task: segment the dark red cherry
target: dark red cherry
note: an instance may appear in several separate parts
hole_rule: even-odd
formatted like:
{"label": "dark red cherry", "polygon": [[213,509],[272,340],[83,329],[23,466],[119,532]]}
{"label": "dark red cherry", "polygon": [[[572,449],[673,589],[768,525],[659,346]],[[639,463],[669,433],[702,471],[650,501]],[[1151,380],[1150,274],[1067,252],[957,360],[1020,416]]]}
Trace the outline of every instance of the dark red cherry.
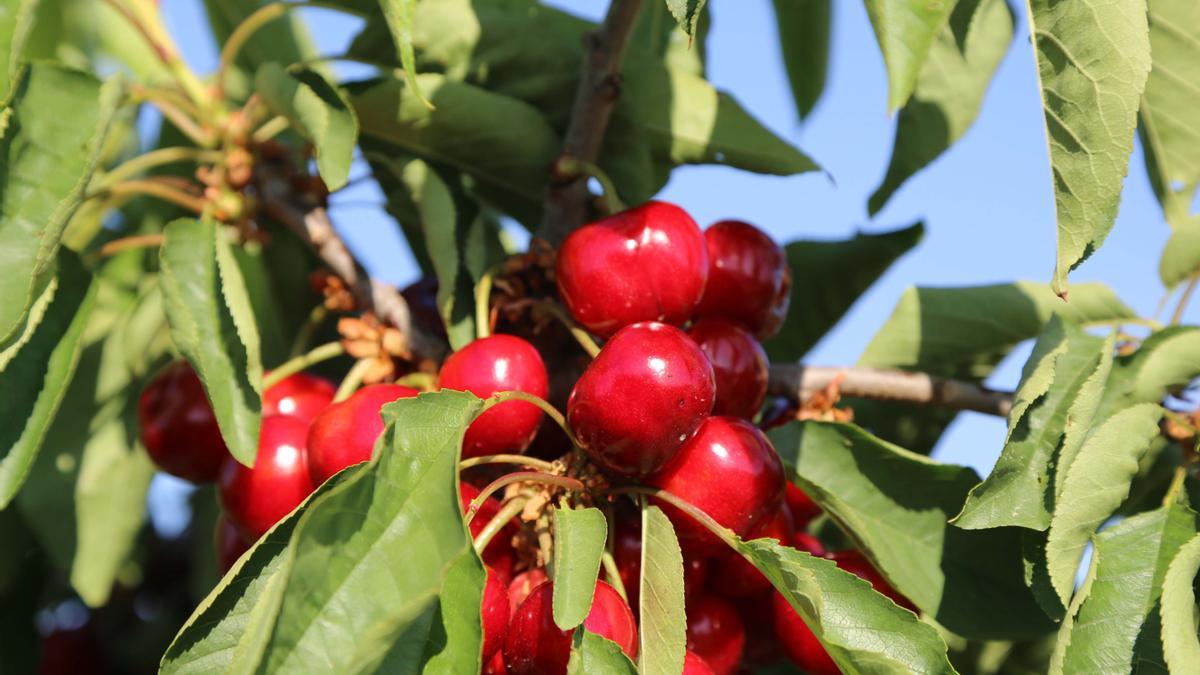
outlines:
{"label": "dark red cherry", "polygon": [[709,262],[708,284],[696,314],[703,318],[722,318],[742,324],[762,340],[775,334],[786,316],[790,299],[791,277],[785,253],[768,235],[754,226],[741,221],[727,220],[713,224],[704,232]]}
{"label": "dark red cherry", "polygon": [[508,625],[510,615],[509,598],[506,585],[495,571],[485,567],[486,578],[481,601],[481,621],[483,637],[482,646],[482,659],[486,664],[501,648]]}
{"label": "dark red cherry", "polygon": [[716,675],[706,661],[692,651],[687,651],[685,654],[684,666],[681,675]]}
{"label": "dark red cherry", "polygon": [[[621,519],[617,522],[613,555],[631,607],[637,609],[640,590],[640,582],[642,547],[642,536],[639,519],[635,518]],[[685,551],[683,559],[685,596],[689,598],[702,590],[708,574],[709,562],[707,558],[694,556]]]}
{"label": "dark red cherry", "polygon": [[[773,585],[756,567],[735,551],[726,549],[716,556],[713,565],[713,588],[727,597],[741,598],[761,594],[771,589]],[[770,517],[762,522],[747,535],[747,539],[770,538],[786,546],[791,545],[794,539],[794,527],[789,509],[785,503]]]}
{"label": "dark red cherry", "polygon": [[[646,479],[648,483],[688,502],[740,537],[745,537],[761,522],[778,509],[783,502],[785,485],[782,463],[764,434],[745,420],[733,417],[716,416],[705,419],[694,435],[680,448],[675,459],[662,470]],[[696,552],[717,552],[725,545],[701,524],[669,504],[661,503],[661,507],[672,521],[682,545]]]}
{"label": "dark red cherry", "polygon": [[315,488],[310,476],[305,445],[308,435],[308,425],[293,417],[278,415],[262,419],[256,460],[253,468],[246,467],[230,457],[223,466],[218,481],[220,501],[227,517],[248,538],[257,539],[302,502]]}
{"label": "dark red cherry", "polygon": [[313,420],[308,439],[310,469],[313,483],[319,485],[338,472],[352,465],[370,460],[376,441],[385,427],[380,411],[383,406],[398,399],[419,395],[417,390],[394,384],[377,384],[363,387],[343,401],[331,405]]}
{"label": "dark red cherry", "polygon": [[784,658],[775,635],[772,607],[772,598],[776,591],[772,588],[762,594],[732,600],[743,622],[746,638],[743,654],[741,673],[756,672],[758,668],[776,663]]}
{"label": "dark red cherry", "polygon": [[820,540],[814,536],[805,532],[797,531],[792,538],[791,546],[801,551],[807,552],[816,557],[826,557],[828,553]]}
{"label": "dark red cherry", "polygon": [[[502,581],[507,585],[512,576],[512,569],[515,563],[515,555],[512,545],[512,539],[517,533],[516,523],[508,523],[493,537],[481,556],[486,564],[494,570]],[[469,527],[472,537],[478,536],[486,526],[500,511],[502,505],[498,499],[490,498],[483,503],[470,523]],[[460,482],[460,505],[465,514],[471,502],[482,492],[472,484]]]}
{"label": "dark red cherry", "polygon": [[180,360],[168,365],[155,376],[141,393],[138,404],[138,418],[142,440],[150,457],[160,470],[195,483],[202,483],[215,481],[222,464],[229,454],[221,435],[213,412],[197,374],[187,362]]}
{"label": "dark red cherry", "polygon": [[726,415],[751,419],[758,413],[767,392],[769,362],[766,354],[759,342],[750,333],[733,323],[716,319],[705,319],[695,323],[688,333],[708,357],[713,367],[716,385],[716,395],[713,414]]}
{"label": "dark red cherry", "polygon": [[491,659],[486,661],[481,671],[481,675],[506,675],[506,668],[504,662],[502,651],[497,651]]}
{"label": "dark red cherry", "polygon": [[218,570],[223,576],[245,552],[253,545],[253,541],[247,540],[230,520],[222,514],[218,519],[215,531],[215,547],[217,554]]}
{"label": "dark red cherry", "polygon": [[293,416],[310,423],[332,403],[336,390],[334,385],[326,379],[305,373],[296,373],[283,379],[264,391],[262,414],[266,416],[279,414]]}
{"label": "dark red cherry", "polygon": [[917,611],[915,607],[911,602],[892,587],[878,570],[857,550],[834,551],[828,555],[843,570],[850,572],[871,583],[875,590],[891,599],[898,605],[915,612]]}
{"label": "dark red cherry", "polygon": [[743,622],[737,610],[730,602],[710,594],[703,594],[687,602],[687,649],[702,658],[716,675],[730,675],[735,672],[742,657],[746,637]]}
{"label": "dark red cherry", "polygon": [[800,616],[780,593],[776,592],[772,594],[772,611],[774,618],[776,641],[783,649],[790,660],[803,670],[814,675],[840,675],[840,670],[819,641]]}
{"label": "dark red cherry", "polygon": [[704,237],[694,221],[682,208],[665,202],[652,201],[579,228],[564,241],[558,253],[556,275],[560,295],[573,317],[588,330],[602,337],[609,337],[625,326],[640,321],[657,321],[680,326],[691,317],[704,292],[709,266]]}
{"label": "dark red cherry", "polygon": [[544,568],[533,568],[516,575],[508,585],[508,595],[511,613],[515,613],[518,608],[531,593],[536,588],[549,579]]}
{"label": "dark red cherry", "polygon": [[609,340],[575,385],[568,401],[568,420],[582,447],[594,462],[614,472],[627,475],[645,475],[666,464],[711,411],[715,393],[712,367],[703,352],[682,330],[661,323],[645,322],[627,326]]}
{"label": "dark red cherry", "polygon": [[[536,588],[520,606],[510,622],[503,649],[503,656],[509,675],[562,675],[566,672],[573,631],[561,631],[554,622],[552,614],[552,582],[547,581]],[[587,630],[612,640],[632,659],[636,660],[638,646],[636,625],[631,609],[612,587],[604,582],[597,582],[591,610],[582,624]]]}
{"label": "dark red cherry", "polygon": [[821,509],[810,497],[789,481],[786,486],[785,498],[797,528],[803,528],[817,516],[821,514]]}
{"label": "dark red cherry", "polygon": [[[439,388],[471,392],[482,399],[502,391],[521,391],[545,399],[548,391],[548,376],[543,360],[536,349],[528,341],[509,335],[494,335],[472,342],[449,357],[442,366],[438,381]],[[463,458],[506,453],[521,453],[527,448],[537,432],[543,413],[536,405],[522,401],[508,401],[492,407],[475,419],[466,431],[462,449]]]}

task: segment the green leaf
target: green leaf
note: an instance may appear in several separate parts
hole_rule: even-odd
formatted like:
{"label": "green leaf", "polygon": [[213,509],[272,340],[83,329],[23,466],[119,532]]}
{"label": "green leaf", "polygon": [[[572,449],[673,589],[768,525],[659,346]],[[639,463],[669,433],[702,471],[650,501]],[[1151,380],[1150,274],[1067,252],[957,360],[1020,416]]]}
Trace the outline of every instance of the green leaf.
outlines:
{"label": "green leaf", "polygon": [[[979,479],[970,468],[941,464],[904,450],[872,436],[853,425],[808,422],[788,424],[769,433],[798,487],[811,497],[846,531],[898,591],[950,631],[972,639],[1031,639],[1053,629],[1024,584],[1018,529],[1006,528],[970,532],[947,525],[947,520],[960,510],[969,490]],[[990,608],[988,612],[977,611],[981,606]]]}
{"label": "green leaf", "polygon": [[642,555],[639,596],[639,672],[643,675],[673,675],[682,671],[686,650],[686,619],[682,553],[672,524],[657,506],[649,505],[642,510]]}
{"label": "green leaf", "polygon": [[413,44],[413,17],[416,0],[379,0],[387,26],[393,37],[407,84],[413,93],[426,107],[433,108],[433,104],[422,94],[417,75]]}
{"label": "green leaf", "polygon": [[580,509],[554,509],[553,617],[556,625],[566,632],[580,625],[589,614],[596,589],[600,564],[607,536],[607,523],[603,513],[597,508]]}
{"label": "green leaf", "polygon": [[232,455],[241,463],[252,467],[257,451],[261,411],[261,389],[262,369],[259,352],[259,339],[246,289],[223,229],[211,222],[181,219],[168,224],[164,231],[165,239],[160,251],[161,276],[166,312],[175,345],[190,362],[201,379],[225,441]]}
{"label": "green leaf", "polygon": [[643,5],[629,39],[627,50],[634,50],[656,56],[664,61],[670,68],[677,68],[703,77],[705,73],[707,35],[711,26],[709,7],[705,2],[697,14],[697,28],[690,37],[672,18],[666,3],[658,1]]}
{"label": "green leaf", "polygon": [[833,10],[831,0],[773,0],[777,28],[782,57],[799,117],[803,119],[811,113],[824,90],[828,71]]}
{"label": "green leaf", "polygon": [[[1190,214],[1191,200],[1200,182],[1200,163],[1195,150],[1200,147],[1200,124],[1195,121],[1194,111],[1200,108],[1200,75],[1194,67],[1200,60],[1200,5],[1188,0],[1148,0],[1148,13],[1151,67],[1139,111],[1139,131],[1142,137],[1146,166],[1154,191],[1162,206],[1168,223],[1177,230],[1190,223],[1195,228],[1196,224]],[[1172,250],[1172,245],[1164,249],[1164,259]]]}
{"label": "green leaf", "polygon": [[639,671],[617,644],[608,639],[581,628],[574,633],[571,651],[567,668],[568,675],[638,675]]}
{"label": "green leaf", "polygon": [[1046,556],[1051,583],[1064,603],[1070,598],[1077,568],[1085,546],[1098,527],[1114,512],[1128,494],[1130,482],[1137,471],[1139,459],[1159,432],[1158,423],[1162,416],[1162,408],[1156,404],[1142,404],[1119,412],[1094,430],[1080,449],[1075,461],[1066,470],[1066,479],[1051,522],[1046,547]]}
{"label": "green leaf", "polygon": [[1182,545],[1197,533],[1197,514],[1187,507],[1172,505],[1135,516],[1104,530],[1095,537],[1092,558],[1092,577],[1087,592],[1081,591],[1078,606],[1060,631],[1055,668],[1051,672],[1090,673],[1127,671],[1132,663],[1136,639],[1149,618],[1155,616],[1167,567]]}
{"label": "green leaf", "polygon": [[19,77],[19,68],[25,43],[33,29],[34,20],[40,0],[14,0],[0,6],[0,100],[7,100],[11,83]]}
{"label": "green leaf", "polygon": [[1176,392],[1200,375],[1200,328],[1176,326],[1157,331],[1149,336],[1132,354],[1116,357],[1096,419],[1106,419],[1118,411],[1141,403],[1160,402],[1171,392]]}
{"label": "green leaf", "polygon": [[1179,226],[1172,234],[1164,247],[1159,266],[1160,279],[1165,287],[1170,289],[1200,273],[1200,217]]}
{"label": "green leaf", "polygon": [[5,394],[0,400],[0,481],[0,510],[11,502],[27,476],[74,374],[81,350],[81,338],[96,296],[91,277],[75,254],[65,250],[57,256],[57,270],[46,292],[51,298],[39,321],[30,323],[11,356],[0,371],[0,388]]}
{"label": "green leaf", "polygon": [[1068,287],[1067,274],[1099,248],[1113,226],[1131,150],[1138,106],[1150,67],[1150,48],[1146,18],[1146,0],[1077,0],[1069,3],[1052,0],[1029,0],[1026,5],[1038,71],[1057,213],[1057,259],[1052,285],[1054,292],[1066,298]]}
{"label": "green leaf", "polygon": [[285,68],[276,63],[267,63],[260,67],[256,76],[256,89],[268,107],[274,112],[287,118],[298,132],[313,143],[320,175],[331,192],[340,189],[347,183],[358,132],[357,120],[348,100],[342,92],[316,71],[302,67]]}
{"label": "green leaf", "polygon": [[707,0],[665,0],[668,9],[682,30],[689,36],[694,36],[703,10]]}
{"label": "green leaf", "polygon": [[933,161],[966,134],[976,119],[989,84],[1012,40],[1014,17],[1005,0],[958,0],[948,21],[937,34],[917,80],[912,97],[900,111],[892,155],[886,176],[867,202],[870,215],[878,213],[901,185],[909,178]]}
{"label": "green leaf", "polygon": [[955,672],[946,657],[946,644],[934,629],[871,588],[867,582],[839,568],[830,560],[818,558],[768,539],[740,543],[738,551],[760,570],[798,613],[843,671],[854,673],[910,672],[928,674]]}
{"label": "green leaf", "polygon": [[884,59],[888,74],[889,86],[888,105],[889,111],[896,111],[907,102],[915,87],[924,64],[936,37],[946,23],[957,0],[943,0],[932,2],[925,0],[864,0],[865,5]]}
{"label": "green leaf", "polygon": [[917,245],[924,236],[924,224],[919,222],[906,228],[878,234],[857,234],[851,239],[836,241],[797,241],[787,244],[785,248],[792,277],[790,306],[798,310],[789,312],[778,334],[764,345],[773,362],[796,361],[805,355],[845,314],[850,308],[890,267],[899,257]]}
{"label": "green leaf", "polygon": [[1197,637],[1197,611],[1194,580],[1200,568],[1200,535],[1196,535],[1183,545],[1168,567],[1163,583],[1161,609],[1163,653],[1171,672],[1187,672],[1200,662],[1200,641]]}
{"label": "green leaf", "polygon": [[[34,63],[15,79],[11,95],[0,108],[0,298],[0,350],[20,331],[36,295],[48,283],[64,228],[81,202],[105,138],[112,125],[122,93],[122,83],[117,77],[102,85],[91,75],[44,63]],[[47,110],[58,111],[48,116]]]}

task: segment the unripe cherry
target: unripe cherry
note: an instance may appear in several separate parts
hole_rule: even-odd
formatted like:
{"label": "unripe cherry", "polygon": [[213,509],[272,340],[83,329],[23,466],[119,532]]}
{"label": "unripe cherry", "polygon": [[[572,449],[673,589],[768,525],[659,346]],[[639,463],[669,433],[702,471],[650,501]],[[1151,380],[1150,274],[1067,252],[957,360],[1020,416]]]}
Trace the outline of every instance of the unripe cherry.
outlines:
{"label": "unripe cherry", "polygon": [[253,468],[247,467],[230,457],[223,466],[218,481],[218,490],[221,504],[227,517],[247,538],[258,539],[277,522],[302,503],[315,487],[310,477],[305,444],[308,436],[308,426],[302,421],[292,417],[278,415],[262,419],[257,454]]}
{"label": "unripe cherry", "polygon": [[716,386],[716,396],[713,413],[751,419],[758,413],[767,392],[769,363],[765,352],[754,336],[737,325],[730,322],[717,319],[704,319],[695,323],[688,332],[709,359],[713,367]]}
{"label": "unripe cherry", "polygon": [[380,411],[383,406],[401,398],[417,396],[418,390],[394,384],[377,384],[363,387],[346,399],[330,406],[313,420],[308,439],[309,463],[313,483],[319,485],[338,472],[352,465],[370,460],[376,441],[385,427]]}
{"label": "unripe cherry", "polygon": [[165,367],[150,381],[140,395],[138,403],[138,418],[141,437],[149,455],[158,468],[167,473],[194,483],[212,482],[216,479],[222,465],[229,454],[199,377],[186,361],[180,360]]}
{"label": "unripe cherry", "polygon": [[[536,588],[524,601],[513,616],[504,643],[503,656],[509,675],[561,675],[566,673],[573,631],[563,631],[554,623],[552,606],[553,582],[547,581]],[[591,609],[583,623],[585,629],[615,642],[630,659],[636,659],[638,649],[637,628],[630,606],[606,582],[597,582]]]}
{"label": "unripe cherry", "polygon": [[777,333],[786,315],[790,301],[791,276],[784,251],[765,233],[751,224],[734,220],[725,220],[712,225],[704,233],[709,262],[708,283],[697,313],[700,318],[723,318],[743,325],[760,339],[765,339]]}

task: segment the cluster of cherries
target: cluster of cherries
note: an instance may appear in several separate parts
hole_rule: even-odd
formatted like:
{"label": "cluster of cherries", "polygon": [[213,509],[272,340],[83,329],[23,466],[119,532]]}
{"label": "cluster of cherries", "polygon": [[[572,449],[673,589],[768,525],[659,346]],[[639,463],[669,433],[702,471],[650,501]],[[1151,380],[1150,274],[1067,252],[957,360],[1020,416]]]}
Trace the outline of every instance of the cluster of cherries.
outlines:
{"label": "cluster of cherries", "polygon": [[[579,449],[609,484],[657,489],[689,504],[744,540],[765,537],[834,561],[909,608],[857,551],[828,552],[806,529],[820,510],[805,494],[786,481],[782,463],[764,433],[752,423],[766,397],[768,364],[760,341],[776,333],[787,313],[791,282],[784,251],[763,232],[742,221],[721,221],[702,232],[687,213],[672,204],[651,202],[585,226],[568,237],[558,252],[555,275],[560,298],[575,321],[605,342],[569,393],[566,419]],[[231,459],[196,376],[186,364],[171,365],[143,392],[139,411],[145,445],[161,469],[194,482],[217,481],[224,514],[217,536],[224,568],[331,475],[369,458],[383,427],[379,408],[418,390],[392,384],[369,385],[336,404],[331,382],[303,373],[284,378],[264,393],[264,415],[256,463],[250,469]],[[838,673],[838,669],[801,618],[758,570],[682,509],[655,498],[674,526],[683,552],[687,623],[686,675],[728,675],[787,656],[810,673]],[[490,540],[482,554],[487,572],[482,604],[484,674],[557,675],[566,671],[572,633],[557,628],[552,615],[552,580],[517,549],[521,524],[515,518]],[[481,397],[514,390],[545,399],[549,389],[547,369],[536,347],[520,337],[498,334],[476,340],[447,358],[438,375],[437,388],[469,391]],[[626,598],[606,581],[597,581],[592,608],[583,625],[636,658],[638,645],[636,620],[642,541],[637,511],[618,501],[613,536],[614,558]],[[528,401],[507,400],[489,408],[468,427],[461,452],[464,458],[526,452],[542,424],[543,411]],[[501,501],[488,497],[469,523],[476,538],[501,511]],[[481,495],[479,484],[460,483],[463,511]]]}

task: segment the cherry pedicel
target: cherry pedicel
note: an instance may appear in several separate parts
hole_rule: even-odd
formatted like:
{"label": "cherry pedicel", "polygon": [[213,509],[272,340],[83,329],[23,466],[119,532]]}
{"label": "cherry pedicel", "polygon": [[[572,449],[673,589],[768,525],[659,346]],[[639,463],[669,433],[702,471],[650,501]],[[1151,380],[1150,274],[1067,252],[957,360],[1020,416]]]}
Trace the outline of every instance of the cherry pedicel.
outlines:
{"label": "cherry pedicel", "polygon": [[486,577],[481,602],[481,615],[483,639],[482,648],[482,660],[488,662],[501,648],[508,625],[510,615],[509,598],[506,585],[493,569],[485,568]]}
{"label": "cherry pedicel", "polygon": [[751,419],[758,413],[766,394],[768,382],[768,361],[766,353],[753,335],[731,322],[715,319],[705,319],[695,323],[688,332],[708,357],[713,367],[716,385],[716,395],[713,414],[726,415]]}
{"label": "cherry pedicel", "polygon": [[141,437],[151,459],[162,471],[197,484],[216,480],[222,464],[229,454],[199,377],[187,362],[181,360],[168,365],[156,375],[141,393],[138,403],[138,415]]}
{"label": "cherry pedicel", "polygon": [[219,496],[227,518],[248,538],[257,539],[301,503],[315,488],[310,476],[305,445],[309,427],[302,421],[292,417],[278,415],[263,418],[254,468],[246,467],[230,457],[223,466],[218,480]]}
{"label": "cherry pedicel", "polygon": [[[483,399],[501,391],[520,391],[545,399],[548,392],[548,378],[546,368],[537,350],[528,341],[509,335],[493,335],[472,342],[449,357],[443,365],[438,378],[438,388],[470,392]],[[467,429],[462,448],[462,456],[466,458],[506,453],[521,453],[527,448],[537,432],[544,413],[535,405],[524,401],[507,401],[494,406],[479,415]]]}
{"label": "cherry pedicel", "polygon": [[318,486],[335,474],[349,466],[370,460],[376,441],[385,427],[380,411],[383,406],[398,399],[419,395],[417,390],[394,384],[377,384],[363,387],[343,401],[330,406],[313,420],[308,439],[309,463],[313,483]]}
{"label": "cherry pedicel", "polygon": [[[783,502],[785,485],[782,463],[767,439],[760,430],[740,418],[715,416],[705,419],[698,430],[680,449],[675,459],[662,470],[646,479],[647,484],[663,490],[691,504],[743,539],[761,522],[777,510]],[[724,544],[691,516],[666,503],[659,503],[665,514],[671,519],[682,546],[695,552],[716,552],[723,549]]]}
{"label": "cherry pedicel", "polygon": [[742,324],[762,340],[777,333],[786,315],[790,299],[791,277],[784,251],[766,234],[754,226],[741,221],[727,220],[713,224],[704,233],[709,262],[708,283],[697,313],[702,318],[722,318]]}
{"label": "cherry pedicel", "polygon": [[281,380],[264,391],[262,413],[264,417],[278,414],[296,417],[306,422],[311,422],[332,403],[336,390],[335,386],[326,379],[305,373],[295,373]]}
{"label": "cherry pedicel", "polygon": [[[562,675],[566,672],[573,631],[562,631],[554,622],[552,611],[553,582],[547,581],[536,588],[523,602],[511,619],[502,652],[509,675]],[[611,586],[604,582],[597,582],[591,609],[583,623],[584,628],[616,643],[630,659],[636,660],[638,650],[637,627],[630,607]]]}
{"label": "cherry pedicel", "polygon": [[730,602],[710,594],[703,594],[687,603],[687,648],[703,659],[715,675],[730,675],[735,672],[742,657],[746,638],[744,626],[738,611]]}
{"label": "cherry pedicel", "polygon": [[557,284],[564,303],[574,318],[589,331],[602,337],[613,336],[621,327],[640,321],[658,321],[680,326],[690,318],[704,292],[709,265],[704,236],[692,218],[679,207],[665,202],[652,201],[577,229],[563,243],[558,253],[556,268]]}
{"label": "cherry pedicel", "polygon": [[576,383],[568,401],[568,420],[582,448],[594,462],[615,473],[638,476],[647,474],[666,464],[711,411],[715,394],[712,366],[703,352],[682,330],[661,323],[645,322],[627,326],[611,338]]}

